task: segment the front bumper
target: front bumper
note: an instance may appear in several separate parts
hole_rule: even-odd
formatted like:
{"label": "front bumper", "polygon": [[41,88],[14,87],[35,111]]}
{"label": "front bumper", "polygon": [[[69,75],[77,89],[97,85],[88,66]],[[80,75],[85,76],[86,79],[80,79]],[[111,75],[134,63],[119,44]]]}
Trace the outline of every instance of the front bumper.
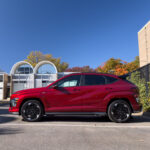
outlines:
{"label": "front bumper", "polygon": [[15,107],[17,106],[17,102],[14,100],[10,100],[10,103],[9,112],[13,113],[11,114],[19,115],[19,108]]}

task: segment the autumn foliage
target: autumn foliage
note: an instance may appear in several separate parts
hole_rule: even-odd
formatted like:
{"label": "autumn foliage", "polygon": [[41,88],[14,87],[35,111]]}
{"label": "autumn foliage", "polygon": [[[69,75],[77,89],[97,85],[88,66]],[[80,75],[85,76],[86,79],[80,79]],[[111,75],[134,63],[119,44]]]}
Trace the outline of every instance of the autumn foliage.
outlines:
{"label": "autumn foliage", "polygon": [[66,69],[66,72],[94,72],[96,71],[92,68],[89,67],[91,66],[84,66],[82,67],[75,67]]}
{"label": "autumn foliage", "polygon": [[117,75],[123,75],[129,73],[127,72],[131,72],[137,69],[138,67],[139,69],[139,57],[137,56],[134,61],[130,62],[129,63],[124,61],[120,59],[111,58],[107,61],[101,65],[97,68],[96,69],[97,72],[107,73],[111,73]]}
{"label": "autumn foliage", "polygon": [[139,57],[137,56],[134,61],[130,62],[129,63],[120,59],[111,58],[104,63],[103,63],[98,67],[96,69],[91,67],[87,65],[87,66],[80,67],[78,66],[70,68],[68,68],[69,64],[65,62],[61,62],[61,59],[59,58],[55,58],[50,54],[43,54],[42,52],[38,51],[33,51],[26,57],[28,58],[24,60],[28,62],[34,67],[39,62],[45,60],[53,62],[58,70],[58,72],[96,72],[109,73],[117,75],[122,75],[135,70],[138,68],[139,68]]}

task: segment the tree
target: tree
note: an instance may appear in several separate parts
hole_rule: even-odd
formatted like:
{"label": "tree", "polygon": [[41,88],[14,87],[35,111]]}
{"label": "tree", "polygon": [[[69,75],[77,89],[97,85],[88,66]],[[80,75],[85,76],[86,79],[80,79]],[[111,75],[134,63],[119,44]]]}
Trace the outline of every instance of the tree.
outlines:
{"label": "tree", "polygon": [[68,67],[68,63],[64,62],[63,61],[62,63],[60,58],[55,58],[50,54],[43,54],[42,52],[38,51],[32,51],[27,57],[27,59],[25,61],[29,62],[34,68],[38,62],[46,60],[51,62],[54,63],[58,71],[58,72],[62,72],[66,70]]}
{"label": "tree", "polygon": [[66,69],[66,72],[93,72],[96,71],[92,68],[89,67],[91,66],[84,66],[82,67],[74,67]]}
{"label": "tree", "polygon": [[106,73],[114,73],[117,66],[122,66],[122,62],[121,61],[123,60],[119,59],[110,58],[109,60],[108,60],[97,68],[96,67],[96,71]]}
{"label": "tree", "polygon": [[125,74],[129,72],[131,72],[137,69],[138,67],[139,69],[139,57],[137,56],[134,61],[127,63],[127,62],[120,59],[111,58],[97,68],[96,67],[96,71],[106,73],[112,73],[116,75],[121,75]]}

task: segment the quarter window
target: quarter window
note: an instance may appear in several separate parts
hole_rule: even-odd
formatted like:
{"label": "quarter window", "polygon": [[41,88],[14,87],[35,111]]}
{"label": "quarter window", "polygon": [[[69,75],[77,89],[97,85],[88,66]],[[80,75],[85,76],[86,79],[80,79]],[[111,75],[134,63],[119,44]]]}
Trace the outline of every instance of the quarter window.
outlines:
{"label": "quarter window", "polygon": [[98,75],[85,75],[84,85],[86,86],[95,85],[104,85],[105,84],[105,80],[104,76]]}
{"label": "quarter window", "polygon": [[108,76],[105,76],[107,84],[110,84],[116,82],[118,79]]}

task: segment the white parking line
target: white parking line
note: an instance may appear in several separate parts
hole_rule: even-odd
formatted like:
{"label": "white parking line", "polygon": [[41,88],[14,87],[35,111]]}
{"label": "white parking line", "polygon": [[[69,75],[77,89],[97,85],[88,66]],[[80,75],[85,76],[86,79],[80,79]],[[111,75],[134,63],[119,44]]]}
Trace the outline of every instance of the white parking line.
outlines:
{"label": "white parking line", "polygon": [[34,123],[29,124],[31,123],[27,124],[21,124],[17,123],[19,124],[15,124],[9,123],[11,124],[0,124],[0,127],[9,126],[45,126],[60,127],[83,127],[98,128],[150,128],[150,126],[142,126],[144,125],[140,126],[127,126],[129,125],[125,126],[121,125],[122,126],[112,125],[113,126],[109,125],[95,125],[97,124],[91,125],[81,125],[69,124],[71,125],[67,124],[38,124],[40,123],[36,124],[38,123],[32,124]]}

